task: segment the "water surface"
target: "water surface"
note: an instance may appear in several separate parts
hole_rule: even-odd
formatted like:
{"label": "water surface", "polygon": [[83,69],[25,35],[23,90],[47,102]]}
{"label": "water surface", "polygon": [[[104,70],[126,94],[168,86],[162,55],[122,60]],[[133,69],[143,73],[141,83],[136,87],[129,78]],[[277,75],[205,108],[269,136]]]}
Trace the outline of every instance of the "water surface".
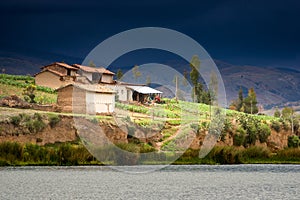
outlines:
{"label": "water surface", "polygon": [[118,170],[107,167],[90,166],[86,167],[8,167],[0,168],[0,199],[111,199],[219,199],[300,199],[300,165],[225,165],[221,166],[170,166],[161,170],[149,173],[126,173],[121,171],[133,171],[134,167],[120,167]]}

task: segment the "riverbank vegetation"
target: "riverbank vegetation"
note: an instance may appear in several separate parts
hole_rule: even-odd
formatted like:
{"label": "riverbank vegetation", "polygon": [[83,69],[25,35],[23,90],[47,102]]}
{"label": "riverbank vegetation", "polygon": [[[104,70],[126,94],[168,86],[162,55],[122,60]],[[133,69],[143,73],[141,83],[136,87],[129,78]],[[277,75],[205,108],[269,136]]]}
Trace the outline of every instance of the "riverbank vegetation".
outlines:
{"label": "riverbank vegetation", "polygon": [[[90,153],[80,141],[75,141],[71,143],[59,143],[42,146],[34,144],[22,144],[14,142],[6,142],[0,143],[0,166],[24,166],[47,165],[63,166],[80,165],[101,165],[103,164],[90,154]],[[188,149],[183,155],[172,164],[300,164],[300,148],[286,148],[273,153],[266,147],[252,146],[248,148],[244,148],[232,146],[215,146],[207,156],[203,158],[199,158],[199,150]],[[136,145],[128,144],[118,144],[119,147],[128,151],[135,151],[144,153],[151,152],[155,152],[154,148],[147,144],[139,145],[138,150]],[[173,159],[177,155],[161,152],[157,152],[156,157],[156,162],[136,163],[134,164],[164,164]],[[121,155],[115,155],[119,157],[115,162],[125,163]],[[117,166],[120,163],[110,163]],[[129,164],[135,163],[127,161]],[[137,156],[146,156],[141,154]],[[138,160],[138,157],[132,158]]]}

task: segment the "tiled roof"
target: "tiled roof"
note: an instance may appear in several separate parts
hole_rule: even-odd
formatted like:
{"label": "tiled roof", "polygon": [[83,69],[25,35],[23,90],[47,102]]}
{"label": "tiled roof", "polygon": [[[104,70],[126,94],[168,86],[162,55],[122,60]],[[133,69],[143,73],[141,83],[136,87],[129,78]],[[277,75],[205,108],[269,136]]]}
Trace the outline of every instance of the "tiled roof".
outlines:
{"label": "tiled roof", "polygon": [[98,73],[96,72],[100,73],[114,75],[114,73],[102,67],[100,68],[95,68],[81,65],[77,64],[74,64],[73,66],[82,70],[86,72],[94,73]]}
{"label": "tiled roof", "polygon": [[35,76],[44,72],[48,71],[57,75],[61,77],[65,76],[67,76],[63,74],[54,70],[50,69],[46,69],[44,70],[39,72],[33,75]]}
{"label": "tiled roof", "polygon": [[41,69],[47,68],[48,66],[57,65],[64,67],[64,68],[69,69],[78,70],[78,68],[72,66],[65,63],[57,62],[50,64],[43,67]]}

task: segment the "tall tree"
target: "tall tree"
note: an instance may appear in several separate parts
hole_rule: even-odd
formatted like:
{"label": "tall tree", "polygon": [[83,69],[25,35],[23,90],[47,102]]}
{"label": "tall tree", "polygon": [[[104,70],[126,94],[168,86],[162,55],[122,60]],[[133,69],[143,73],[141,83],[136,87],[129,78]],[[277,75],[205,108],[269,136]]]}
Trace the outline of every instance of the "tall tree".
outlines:
{"label": "tall tree", "polygon": [[192,95],[194,103],[197,100],[195,99],[199,99],[199,92],[197,88],[198,88],[198,84],[200,73],[199,74],[200,65],[200,61],[198,56],[196,55],[194,55],[191,60],[190,64],[191,70],[190,75],[191,81],[193,85],[193,93]]}
{"label": "tall tree", "polygon": [[244,100],[243,95],[243,91],[241,86],[238,93],[237,108],[238,109],[236,110],[241,111],[243,104]]}
{"label": "tall tree", "polygon": [[183,86],[187,86],[188,84],[188,71],[185,69],[184,68],[183,75],[182,84]]}
{"label": "tall tree", "polygon": [[258,113],[258,109],[257,104],[258,103],[256,98],[256,94],[253,88],[250,88],[248,91],[248,95],[244,100],[244,110],[245,108],[244,112],[247,113],[254,114]]}
{"label": "tall tree", "polygon": [[290,119],[291,117],[294,113],[294,112],[293,108],[289,107],[284,107],[282,110],[282,117],[285,119]]}
{"label": "tall tree", "polygon": [[276,107],[274,114],[274,117],[279,118],[280,118],[281,114],[278,108]]}
{"label": "tall tree", "polygon": [[132,68],[133,75],[136,81],[141,75],[141,72],[139,71],[139,67],[140,66],[136,65]]}
{"label": "tall tree", "polygon": [[217,75],[215,71],[212,71],[210,75],[209,91],[207,92],[209,92],[210,102],[213,103],[213,101],[217,100],[218,90],[218,79]]}
{"label": "tall tree", "polygon": [[178,79],[179,79],[178,75],[175,75],[173,81],[175,84],[175,98],[177,101],[178,97]]}
{"label": "tall tree", "polygon": [[117,74],[116,73],[117,80],[121,80],[123,76],[123,73],[121,69],[118,69]]}

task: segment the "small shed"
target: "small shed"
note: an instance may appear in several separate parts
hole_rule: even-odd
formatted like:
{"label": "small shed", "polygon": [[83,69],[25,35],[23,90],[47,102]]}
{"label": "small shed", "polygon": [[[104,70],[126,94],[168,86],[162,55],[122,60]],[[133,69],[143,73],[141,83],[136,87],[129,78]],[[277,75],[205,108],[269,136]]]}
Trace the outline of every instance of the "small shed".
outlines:
{"label": "small shed", "polygon": [[135,101],[143,102],[147,100],[150,96],[151,99],[154,99],[155,95],[159,95],[159,97],[162,93],[162,92],[155,89],[151,88],[147,86],[127,86],[128,89],[132,90],[132,100]]}
{"label": "small shed", "polygon": [[86,114],[91,114],[110,113],[114,112],[115,104],[115,91],[112,90],[103,86],[97,85],[74,84],[70,84],[57,89],[58,94],[57,101],[58,106],[62,106],[62,111],[66,112],[70,112]]}

